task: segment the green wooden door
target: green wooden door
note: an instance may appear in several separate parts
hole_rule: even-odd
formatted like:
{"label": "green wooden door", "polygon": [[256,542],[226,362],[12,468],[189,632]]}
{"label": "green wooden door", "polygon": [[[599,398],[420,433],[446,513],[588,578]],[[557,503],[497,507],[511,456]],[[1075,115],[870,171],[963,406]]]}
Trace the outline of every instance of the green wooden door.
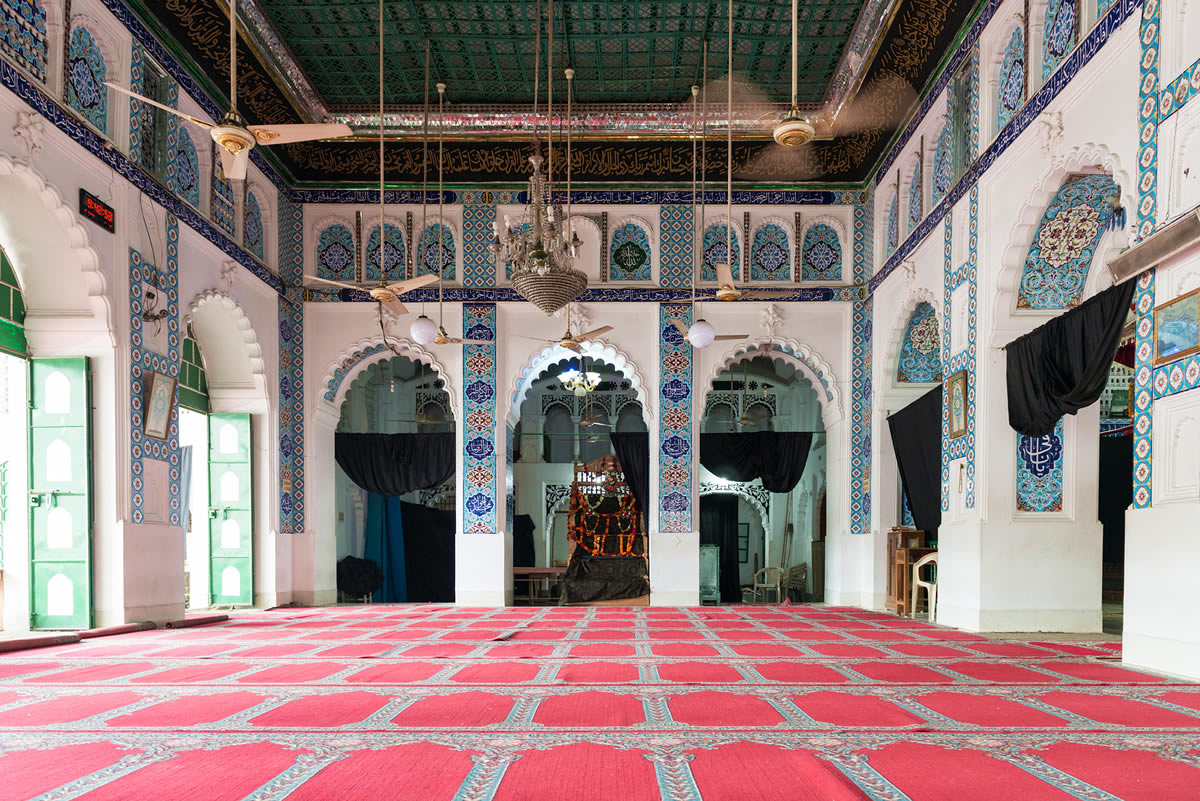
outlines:
{"label": "green wooden door", "polygon": [[92,510],[91,491],[90,383],[87,357],[30,359],[29,363],[30,545],[31,629],[86,629],[92,626],[91,555]]}
{"label": "green wooden door", "polygon": [[212,605],[251,605],[253,601],[253,532],[251,448],[249,414],[235,413],[209,414],[209,492],[210,498],[209,521],[210,545],[210,601]]}

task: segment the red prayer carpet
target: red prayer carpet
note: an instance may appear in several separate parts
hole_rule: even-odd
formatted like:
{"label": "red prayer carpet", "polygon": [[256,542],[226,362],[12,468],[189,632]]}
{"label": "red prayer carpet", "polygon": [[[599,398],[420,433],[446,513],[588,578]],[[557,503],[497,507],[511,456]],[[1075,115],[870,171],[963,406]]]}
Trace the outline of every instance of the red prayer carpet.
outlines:
{"label": "red prayer carpet", "polygon": [[429,604],[248,611],[222,623],[174,630],[143,631],[0,655],[0,801],[36,798],[341,801],[919,801],[1101,800],[1192,801],[1200,798],[1200,687],[1123,667],[1114,643],[1006,642],[864,610],[814,606],[469,609]]}

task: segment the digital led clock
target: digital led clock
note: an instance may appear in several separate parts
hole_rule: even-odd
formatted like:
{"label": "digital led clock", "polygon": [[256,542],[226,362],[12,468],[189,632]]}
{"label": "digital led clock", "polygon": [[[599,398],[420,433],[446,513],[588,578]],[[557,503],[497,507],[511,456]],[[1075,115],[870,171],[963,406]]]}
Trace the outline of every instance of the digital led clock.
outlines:
{"label": "digital led clock", "polygon": [[80,188],[79,210],[82,215],[110,233],[115,233],[115,217],[113,208],[85,190]]}

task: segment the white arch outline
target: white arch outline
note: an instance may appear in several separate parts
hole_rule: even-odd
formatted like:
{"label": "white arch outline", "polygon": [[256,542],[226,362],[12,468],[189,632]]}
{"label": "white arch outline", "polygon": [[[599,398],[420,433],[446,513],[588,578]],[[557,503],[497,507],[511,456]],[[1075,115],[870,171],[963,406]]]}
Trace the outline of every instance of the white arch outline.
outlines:
{"label": "white arch outline", "polygon": [[604,244],[602,256],[604,260],[604,268],[606,272],[611,267],[613,241],[618,230],[626,224],[631,224],[641,228],[647,237],[651,251],[647,254],[651,271],[651,279],[657,284],[659,261],[659,246],[656,229],[645,218],[635,215],[626,215],[610,224],[607,240]]}
{"label": "white arch outline", "polygon": [[[928,302],[933,309],[938,323],[939,339],[939,361],[946,329],[944,321],[943,300],[926,287],[911,287],[894,320],[890,333],[884,366],[887,371],[887,382],[893,389],[900,389],[927,386],[922,384],[900,382],[896,380],[901,352],[908,325],[918,305]],[[933,386],[935,382],[928,385]]]}
{"label": "white arch outline", "polygon": [[422,363],[438,374],[449,397],[453,416],[456,421],[461,420],[461,397],[454,387],[451,375],[432,353],[413,341],[388,335],[388,340],[400,353],[393,352],[380,336],[364,339],[351,345],[336,356],[327,368],[318,386],[317,404],[336,421],[347,392],[354,381],[373,364],[400,355]]}
{"label": "white arch outline", "polygon": [[[841,277],[835,280],[843,281],[847,280],[848,271],[853,272],[853,253],[848,264],[847,259],[847,245],[853,246],[853,239],[847,237],[847,230],[843,221],[833,215],[820,215],[803,221],[803,230],[796,238],[796,246],[800,254],[800,274],[795,276],[796,281],[810,280],[803,277],[803,258],[804,242],[810,230],[818,225],[826,225],[833,229],[838,238],[838,242],[841,253]],[[884,212],[883,220],[886,237],[886,212]]]}
{"label": "white arch outline", "polygon": [[[1012,329],[999,323],[1015,318],[1037,319],[1058,314],[1061,310],[1017,311],[1016,301],[1028,249],[1041,218],[1067,176],[1097,165],[1113,178],[1120,189],[1121,205],[1128,210],[1136,209],[1136,199],[1131,192],[1136,183],[1121,166],[1119,157],[1103,144],[1086,143],[1055,159],[1041,183],[1030,192],[1008,236],[996,282],[996,295],[993,301],[993,342],[1008,342],[997,340],[1012,334]],[[1102,270],[1112,244],[1112,232],[1105,232],[1097,246],[1085,280],[1083,300],[1087,299],[1089,290],[1096,286],[1094,273]]]}
{"label": "white arch outline", "polygon": [[[206,348],[205,337],[194,329],[193,323],[195,314],[205,306],[218,306],[228,313],[234,328],[240,335],[243,345],[243,352],[249,364],[253,387],[223,385],[218,377],[214,382],[214,372],[207,363],[204,364],[210,397],[219,402],[223,396],[237,395],[242,398],[247,390],[251,390],[254,396],[269,404],[265,366],[261,349],[251,322],[244,310],[232,296],[218,290],[210,289],[199,292],[189,304],[184,319],[183,331],[192,330],[200,349],[202,362]],[[294,387],[293,392],[302,392],[304,387]],[[210,340],[209,344],[210,356],[213,349]],[[216,376],[220,375],[221,370],[217,369]]]}
{"label": "white arch outline", "polygon": [[746,484],[740,483],[717,484],[698,480],[698,496],[702,497],[707,495],[724,494],[733,494],[746,501],[758,511],[764,531],[769,538],[771,531],[769,513],[769,508],[752,495],[746,491]]}
{"label": "white arch outline", "polygon": [[642,405],[643,413],[648,421],[654,419],[655,412],[644,380],[635,362],[622,351],[601,340],[591,340],[580,343],[581,353],[576,353],[557,344],[548,346],[533,354],[527,363],[519,370],[512,383],[512,391],[507,393],[508,404],[502,417],[510,428],[519,423],[521,407],[533,383],[546,367],[559,361],[583,356],[604,361],[618,370],[629,380]]}
{"label": "white arch outline", "polygon": [[791,339],[767,336],[738,342],[718,360],[703,386],[706,392],[710,390],[723,372],[744,358],[762,355],[771,358],[782,358],[803,374],[814,388],[822,410],[822,420],[827,430],[843,419],[841,399],[836,377],[831,367],[815,349]]}

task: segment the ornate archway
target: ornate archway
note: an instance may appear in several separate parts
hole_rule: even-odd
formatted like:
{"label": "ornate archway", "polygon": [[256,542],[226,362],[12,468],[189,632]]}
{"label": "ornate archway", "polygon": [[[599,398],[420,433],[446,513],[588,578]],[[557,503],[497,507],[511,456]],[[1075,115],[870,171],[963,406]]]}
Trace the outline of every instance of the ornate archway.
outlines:
{"label": "ornate archway", "polygon": [[750,339],[739,342],[717,360],[705,384],[706,390],[710,390],[722,373],[742,360],[759,356],[782,359],[797,369],[814,387],[822,412],[822,421],[827,429],[843,419],[843,414],[839,389],[831,367],[815,350],[794,340],[768,336],[755,339]]}

